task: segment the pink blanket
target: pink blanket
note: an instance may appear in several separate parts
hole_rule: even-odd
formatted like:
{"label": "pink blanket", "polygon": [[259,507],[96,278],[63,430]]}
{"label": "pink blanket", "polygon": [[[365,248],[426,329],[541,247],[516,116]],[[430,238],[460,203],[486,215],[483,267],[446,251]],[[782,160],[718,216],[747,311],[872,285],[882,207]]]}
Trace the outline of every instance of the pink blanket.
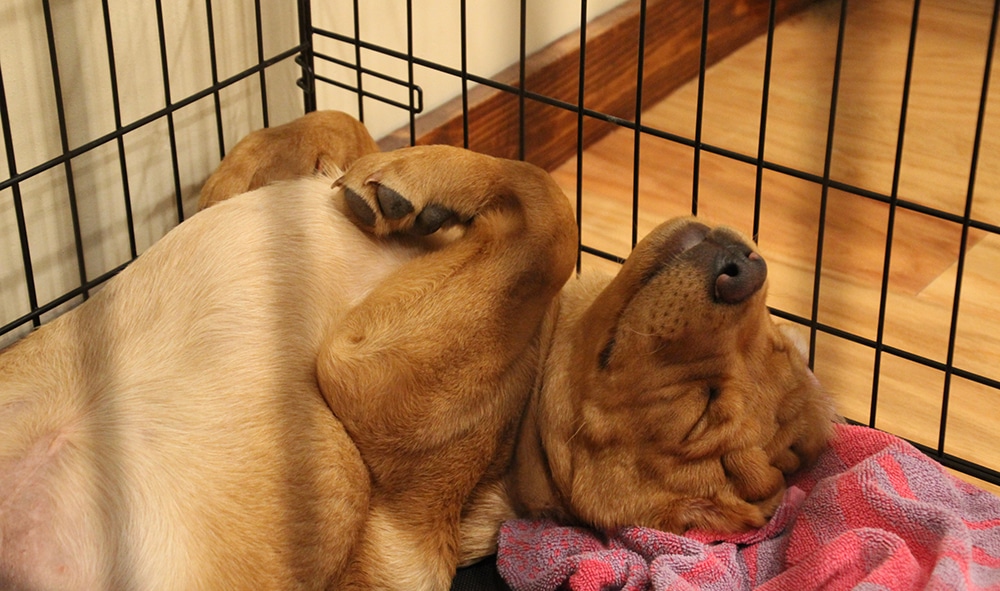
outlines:
{"label": "pink blanket", "polygon": [[952,477],[937,464],[901,439],[864,427],[838,426],[834,442],[814,467],[796,478],[771,522],[762,529],[738,535],[721,536],[697,530],[681,536],[633,526],[602,535],[591,530],[559,526],[547,521],[518,520],[505,523],[499,539],[498,568],[513,590],[538,591],[561,589],[584,591],[653,589],[657,590],[822,589],[1000,589],[1000,499]]}

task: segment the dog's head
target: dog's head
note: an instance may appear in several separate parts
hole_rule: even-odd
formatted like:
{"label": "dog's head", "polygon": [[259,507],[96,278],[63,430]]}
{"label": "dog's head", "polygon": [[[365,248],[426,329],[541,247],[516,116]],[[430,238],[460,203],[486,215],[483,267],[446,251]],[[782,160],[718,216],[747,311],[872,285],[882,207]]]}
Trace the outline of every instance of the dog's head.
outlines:
{"label": "dog's head", "polygon": [[[830,436],[834,413],[790,334],[774,323],[765,304],[767,266],[753,244],[727,227],[712,228],[691,217],[663,223],[638,245],[617,276],[595,296],[568,296],[546,365],[543,388],[534,408],[539,455],[547,465],[547,484],[521,482],[525,508],[605,528],[636,524],[679,532],[693,527],[732,532],[764,524],[779,502],[785,486],[784,477],[816,458]],[[523,469],[517,478],[531,479]]]}

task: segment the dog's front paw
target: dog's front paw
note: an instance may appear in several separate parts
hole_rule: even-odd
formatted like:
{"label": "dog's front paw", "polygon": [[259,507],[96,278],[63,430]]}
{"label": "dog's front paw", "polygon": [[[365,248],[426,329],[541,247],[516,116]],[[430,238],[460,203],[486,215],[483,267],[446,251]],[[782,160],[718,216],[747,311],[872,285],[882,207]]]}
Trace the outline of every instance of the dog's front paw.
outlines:
{"label": "dog's front paw", "polygon": [[721,458],[722,465],[730,483],[734,488],[738,496],[749,502],[754,503],[770,498],[782,491],[785,485],[784,476],[781,470],[771,464],[767,455],[763,449],[755,447],[750,447],[729,452]]}

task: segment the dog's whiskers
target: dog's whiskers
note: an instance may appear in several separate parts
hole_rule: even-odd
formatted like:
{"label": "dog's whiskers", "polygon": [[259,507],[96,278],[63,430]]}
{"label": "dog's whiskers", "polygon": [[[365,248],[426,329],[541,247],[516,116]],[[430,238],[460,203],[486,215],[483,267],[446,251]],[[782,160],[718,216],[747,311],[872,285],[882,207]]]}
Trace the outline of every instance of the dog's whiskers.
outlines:
{"label": "dog's whiskers", "polygon": [[[656,332],[651,332],[641,331],[630,326],[626,325],[621,327],[620,329],[641,337],[651,338],[655,338],[659,336]],[[661,339],[658,345],[649,352],[655,354],[665,347],[666,343]]]}
{"label": "dog's whiskers", "polygon": [[656,336],[655,333],[649,332],[643,332],[629,326],[623,326],[621,329],[629,332],[636,335],[646,337],[652,337]]}
{"label": "dog's whiskers", "polygon": [[570,437],[567,439],[566,443],[569,444],[582,430],[585,425],[586,421],[585,420],[581,420],[580,424]]}

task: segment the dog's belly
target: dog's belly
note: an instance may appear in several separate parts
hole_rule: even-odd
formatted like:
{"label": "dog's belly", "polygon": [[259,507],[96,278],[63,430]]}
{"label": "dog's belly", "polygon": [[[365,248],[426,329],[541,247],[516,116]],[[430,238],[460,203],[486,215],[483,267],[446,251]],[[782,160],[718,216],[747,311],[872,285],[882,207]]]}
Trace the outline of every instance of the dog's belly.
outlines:
{"label": "dog's belly", "polygon": [[366,509],[368,476],[358,452],[319,394],[314,375],[315,354],[325,333],[378,282],[416,252],[372,241],[336,211],[330,199],[329,180],[306,180],[269,187],[202,212],[172,232],[87,303],[0,355],[0,587],[79,589],[116,587],[168,589],[298,587],[305,581],[323,587],[342,566]]}

